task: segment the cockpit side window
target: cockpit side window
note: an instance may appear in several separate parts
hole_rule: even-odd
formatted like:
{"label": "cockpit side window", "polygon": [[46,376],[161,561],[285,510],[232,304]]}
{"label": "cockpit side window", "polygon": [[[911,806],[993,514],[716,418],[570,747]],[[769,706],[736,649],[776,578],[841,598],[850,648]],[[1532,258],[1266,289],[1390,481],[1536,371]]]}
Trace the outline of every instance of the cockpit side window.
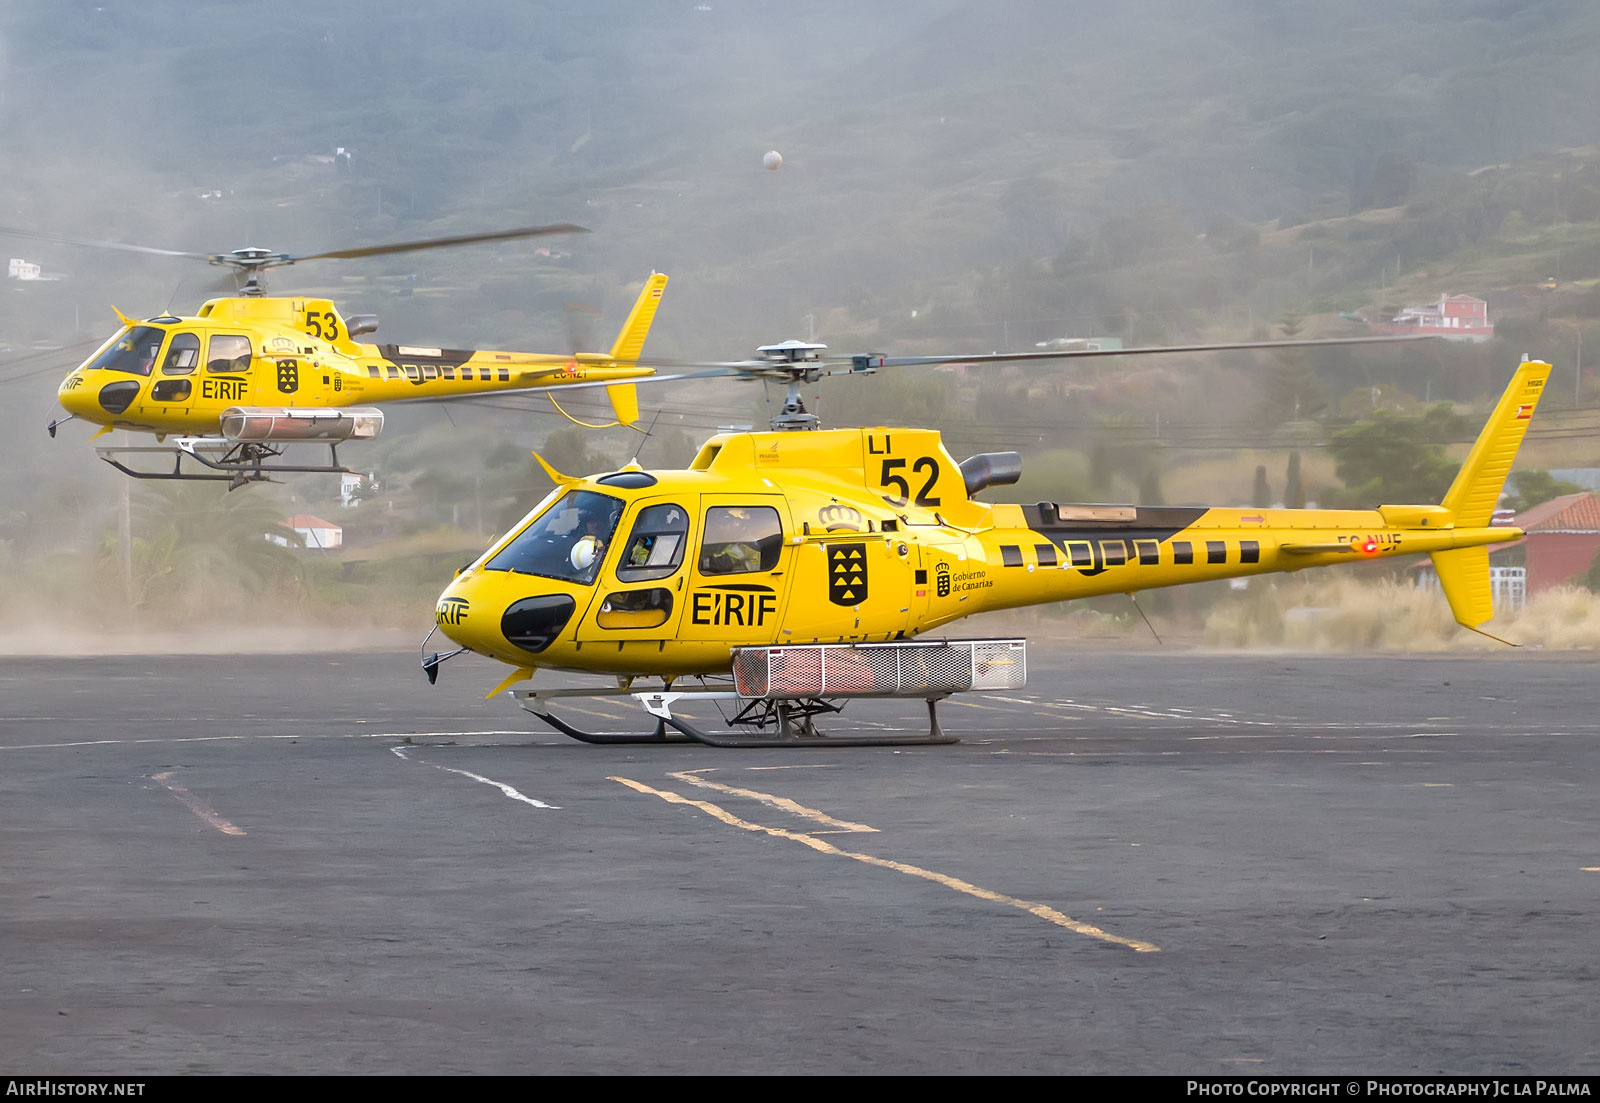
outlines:
{"label": "cockpit side window", "polygon": [[193,333],[184,332],[175,334],[172,339],[161,370],[163,375],[186,375],[193,372],[198,363],[200,346],[199,337]]}
{"label": "cockpit side window", "polygon": [[782,545],[781,521],[775,508],[762,506],[714,507],[707,511],[699,568],[702,574],[748,573],[770,571],[777,565]]}
{"label": "cockpit side window", "polygon": [[648,506],[640,512],[616,570],[618,581],[630,583],[668,578],[681,566],[688,530],[688,513],[675,503]]}
{"label": "cockpit side window", "polygon": [[487,562],[483,569],[509,571],[588,585],[593,583],[610,544],[623,508],[622,500],[590,491],[572,491],[559,499]]}
{"label": "cockpit side window", "polygon": [[144,376],[150,375],[162,342],[167,334],[165,330],[149,326],[135,326],[117,338],[86,367],[90,370],[100,369]]}
{"label": "cockpit side window", "polygon": [[248,370],[251,359],[251,345],[248,337],[239,335],[216,334],[211,336],[206,367],[208,372],[238,372]]}

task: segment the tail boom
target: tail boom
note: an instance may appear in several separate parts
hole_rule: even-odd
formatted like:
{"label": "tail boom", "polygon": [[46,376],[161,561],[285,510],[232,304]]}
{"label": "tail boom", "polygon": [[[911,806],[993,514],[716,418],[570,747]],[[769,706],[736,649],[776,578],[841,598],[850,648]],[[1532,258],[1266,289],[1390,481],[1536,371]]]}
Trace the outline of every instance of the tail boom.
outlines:
{"label": "tail boom", "polygon": [[1493,510],[1551,369],[1545,362],[1524,362],[1504,392],[1441,505],[1385,505],[1376,510],[1314,510],[1160,507],[1083,507],[991,505],[993,527],[980,538],[984,550],[970,549],[968,556],[1000,567],[974,596],[974,607],[955,614],[1279,571],[1414,554],[1430,555],[1456,621],[1476,631],[1493,616],[1488,547],[1522,539],[1521,529],[1490,525]]}

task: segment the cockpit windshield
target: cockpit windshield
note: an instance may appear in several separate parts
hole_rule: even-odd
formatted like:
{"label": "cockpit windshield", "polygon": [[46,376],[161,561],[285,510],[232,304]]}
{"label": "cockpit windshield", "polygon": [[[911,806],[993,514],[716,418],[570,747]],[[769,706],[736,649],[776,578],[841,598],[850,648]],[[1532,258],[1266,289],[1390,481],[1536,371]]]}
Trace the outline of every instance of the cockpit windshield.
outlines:
{"label": "cockpit windshield", "polygon": [[112,342],[86,367],[90,370],[101,369],[145,376],[150,375],[166,333],[163,329],[143,325],[130,328]]}
{"label": "cockpit windshield", "polygon": [[511,571],[588,585],[593,583],[611,541],[623,508],[622,500],[589,491],[572,491],[562,497],[485,564],[483,569]]}

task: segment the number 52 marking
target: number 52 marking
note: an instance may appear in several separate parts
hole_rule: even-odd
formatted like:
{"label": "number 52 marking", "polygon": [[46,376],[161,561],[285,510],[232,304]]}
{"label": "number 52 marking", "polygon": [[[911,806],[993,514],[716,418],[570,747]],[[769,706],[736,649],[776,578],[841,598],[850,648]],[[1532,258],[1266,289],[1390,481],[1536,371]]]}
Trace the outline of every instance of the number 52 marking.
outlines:
{"label": "number 52 marking", "polygon": [[[895,473],[906,466],[907,461],[902,458],[883,459],[879,482],[885,488],[898,487],[900,493],[896,495],[884,495],[885,500],[895,507],[905,506],[911,499],[911,487],[906,477]],[[928,472],[926,480],[915,497],[914,504],[919,507],[935,507],[941,505],[941,498],[929,494],[937,482],[941,470],[936,459],[930,456],[923,456],[915,460],[910,467],[913,475]]]}

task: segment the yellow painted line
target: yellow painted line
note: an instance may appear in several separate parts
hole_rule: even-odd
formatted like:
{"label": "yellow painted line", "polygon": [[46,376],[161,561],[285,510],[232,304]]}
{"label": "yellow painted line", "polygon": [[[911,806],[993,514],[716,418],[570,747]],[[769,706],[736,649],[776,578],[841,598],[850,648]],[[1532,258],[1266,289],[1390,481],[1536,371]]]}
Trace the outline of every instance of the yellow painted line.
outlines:
{"label": "yellow painted line", "polygon": [[838,820],[818,810],[804,806],[792,800],[763,792],[723,784],[696,776],[694,772],[686,771],[667,775],[686,783],[735,795],[745,797],[840,830],[844,832],[877,833],[877,829],[864,824]]}
{"label": "yellow painted line", "polygon": [[1595,872],[1600,872],[1600,866],[1596,866],[1592,867],[1580,867],[1580,871]]}
{"label": "yellow painted line", "polygon": [[560,708],[581,713],[598,718],[610,720],[622,719],[624,715],[572,703],[570,699],[560,699]]}
{"label": "yellow painted line", "polygon": [[186,787],[172,780],[175,771],[167,771],[153,776],[153,779],[161,783],[179,800],[204,821],[222,833],[230,835],[243,836],[245,832],[222,818],[204,801],[193,794]]}
{"label": "yellow painted line", "polygon": [[668,802],[693,807],[733,827],[798,842],[822,853],[846,857],[870,865],[899,872],[933,882],[986,901],[1001,903],[1018,908],[1058,926],[1086,936],[1130,948],[1138,952],[1159,952],[1159,948],[1151,943],[1121,937],[1074,919],[1052,908],[981,888],[970,883],[912,865],[857,852],[846,851],[811,835],[763,826],[739,819],[711,802],[693,800],[673,792],[658,790],[628,778],[613,775],[610,779],[644,794],[656,796]]}
{"label": "yellow painted line", "polygon": [[1016,710],[1006,709],[991,705],[982,705],[974,702],[958,700],[954,698],[950,698],[942,703],[973,708],[982,710],[1012,712]]}

